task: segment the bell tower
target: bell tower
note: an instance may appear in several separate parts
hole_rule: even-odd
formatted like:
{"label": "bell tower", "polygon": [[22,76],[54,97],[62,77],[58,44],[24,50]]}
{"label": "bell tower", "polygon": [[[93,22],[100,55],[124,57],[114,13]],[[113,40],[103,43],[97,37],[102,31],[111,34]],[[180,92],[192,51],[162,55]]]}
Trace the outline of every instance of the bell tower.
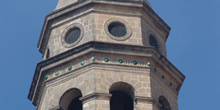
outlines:
{"label": "bell tower", "polygon": [[170,28],[152,9],[149,3],[145,0],[59,0],[58,4],[55,10],[46,16],[39,40],[38,47],[43,57],[43,61],[38,63],[35,71],[29,92],[28,97],[36,107],[37,110],[178,110],[178,94],[185,77],[174,65],[172,65],[166,57],[166,41],[170,32]]}

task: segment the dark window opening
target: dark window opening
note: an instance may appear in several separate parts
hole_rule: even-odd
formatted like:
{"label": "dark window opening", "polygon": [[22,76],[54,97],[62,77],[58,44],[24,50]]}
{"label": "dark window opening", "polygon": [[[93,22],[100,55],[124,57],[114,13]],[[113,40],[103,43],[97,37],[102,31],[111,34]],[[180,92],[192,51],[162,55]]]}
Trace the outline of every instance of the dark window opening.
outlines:
{"label": "dark window opening", "polygon": [[121,91],[113,91],[112,94],[112,96],[110,100],[110,110],[133,110],[133,101],[131,97],[127,94]]}
{"label": "dark window opening", "polygon": [[82,97],[82,94],[80,90],[76,88],[72,88],[74,89],[67,90],[62,96],[59,103],[60,107],[60,110],[82,110],[83,107],[82,102],[79,98]]}
{"label": "dark window opening", "polygon": [[47,49],[46,58],[49,58],[50,57],[50,53],[49,49]]}
{"label": "dark window opening", "polygon": [[65,42],[69,44],[73,43],[79,39],[81,32],[81,30],[77,27],[75,27],[69,31],[66,35],[65,40]]}
{"label": "dark window opening", "polygon": [[154,47],[158,50],[159,50],[158,42],[157,41],[153,35],[150,35],[149,39],[150,41],[150,45]]}
{"label": "dark window opening", "polygon": [[171,110],[170,104],[169,103],[165,97],[164,96],[160,96],[159,98],[159,102],[161,106],[160,109],[161,110]]}
{"label": "dark window opening", "polygon": [[68,108],[68,110],[82,110],[82,103],[79,99],[79,97],[74,99],[73,99],[70,104]]}
{"label": "dark window opening", "polygon": [[110,33],[111,34],[116,37],[122,37],[126,35],[127,33],[127,31],[125,25],[121,23],[118,22],[114,22],[112,23],[108,26],[108,30]]}

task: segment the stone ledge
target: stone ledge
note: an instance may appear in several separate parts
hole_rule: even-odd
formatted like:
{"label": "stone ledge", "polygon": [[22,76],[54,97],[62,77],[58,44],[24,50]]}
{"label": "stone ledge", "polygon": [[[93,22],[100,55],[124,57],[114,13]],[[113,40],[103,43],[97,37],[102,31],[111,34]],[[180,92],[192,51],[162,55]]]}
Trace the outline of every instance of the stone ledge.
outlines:
{"label": "stone ledge", "polygon": [[38,84],[42,75],[42,69],[47,66],[53,64],[51,67],[53,67],[63,63],[67,61],[66,59],[68,59],[71,55],[73,58],[77,58],[82,55],[91,52],[96,52],[108,54],[120,54],[124,55],[144,57],[148,57],[153,61],[159,63],[157,64],[162,65],[164,66],[160,66],[168,71],[169,71],[170,75],[174,77],[181,85],[185,78],[185,76],[175,67],[164,57],[163,58],[162,57],[163,61],[161,61],[161,57],[162,55],[152,47],[135,46],[131,45],[119,44],[108,43],[98,42],[90,42],[77,47],[72,49],[56,56],[52,57],[37,64],[37,65],[34,76],[32,82],[29,92],[28,97],[28,99],[32,100],[32,101],[35,106],[37,100],[36,99],[34,94],[37,92]]}
{"label": "stone ledge", "polygon": [[144,97],[136,96],[135,99],[136,104],[138,102],[149,102],[147,101],[153,102],[155,100],[151,97]]}
{"label": "stone ledge", "polygon": [[89,101],[94,99],[105,100],[109,100],[111,98],[111,94],[103,93],[93,93],[91,94],[90,94],[80,98],[80,100],[84,103],[88,102]]}

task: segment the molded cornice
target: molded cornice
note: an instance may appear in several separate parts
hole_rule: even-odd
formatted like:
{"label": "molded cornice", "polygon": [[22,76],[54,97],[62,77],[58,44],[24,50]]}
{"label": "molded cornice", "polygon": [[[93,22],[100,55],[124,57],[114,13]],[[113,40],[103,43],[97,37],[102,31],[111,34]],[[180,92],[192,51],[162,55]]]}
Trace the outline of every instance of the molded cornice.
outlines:
{"label": "molded cornice", "polygon": [[[40,80],[43,75],[42,70],[43,68],[48,66],[51,65],[55,67],[62,64],[66,62],[66,59],[72,56],[75,56],[71,58],[76,59],[81,56],[83,55],[78,53],[88,54],[93,53],[116,54],[120,54],[132,56],[146,57],[150,59],[151,61],[156,63],[156,65],[159,65],[162,69],[166,70],[180,85],[179,90],[185,78],[185,76],[170,62],[153,47],[147,47],[130,45],[120,44],[107,43],[99,42],[89,42],[87,43],[67,51],[58,55],[45,60],[38,63],[35,71],[31,86],[29,92],[28,98],[32,101],[35,106],[36,104],[36,100],[38,96],[36,93],[39,93],[39,89],[41,85],[37,85],[39,84],[43,84]],[[71,59],[68,59],[68,61],[71,60]]]}

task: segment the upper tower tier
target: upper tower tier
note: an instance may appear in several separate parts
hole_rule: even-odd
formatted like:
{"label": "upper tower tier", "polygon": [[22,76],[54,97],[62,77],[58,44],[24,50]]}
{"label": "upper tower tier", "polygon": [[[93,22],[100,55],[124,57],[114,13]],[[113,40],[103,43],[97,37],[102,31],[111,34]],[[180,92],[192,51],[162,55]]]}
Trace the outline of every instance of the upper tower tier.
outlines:
{"label": "upper tower tier", "polygon": [[[87,1],[85,0],[59,0],[59,1],[55,10],[57,10],[72,4],[78,2],[83,1]],[[111,0],[114,1],[118,1],[125,2],[123,1],[137,2],[143,1],[148,2],[145,0]],[[95,0],[98,1],[112,1],[110,0]],[[86,0],[89,1],[91,0]]]}
{"label": "upper tower tier", "polygon": [[55,10],[65,7],[76,2],[81,1],[79,0],[59,0],[59,1]]}
{"label": "upper tower tier", "polygon": [[161,54],[166,57],[166,40],[168,36],[170,31],[170,27],[154,12],[149,4],[146,0],[77,0],[59,0],[56,10],[46,16],[44,24],[38,44],[38,48],[43,55],[44,59],[50,58],[67,51],[89,42],[98,42],[120,44],[133,45],[137,46],[150,47],[154,47]]}

